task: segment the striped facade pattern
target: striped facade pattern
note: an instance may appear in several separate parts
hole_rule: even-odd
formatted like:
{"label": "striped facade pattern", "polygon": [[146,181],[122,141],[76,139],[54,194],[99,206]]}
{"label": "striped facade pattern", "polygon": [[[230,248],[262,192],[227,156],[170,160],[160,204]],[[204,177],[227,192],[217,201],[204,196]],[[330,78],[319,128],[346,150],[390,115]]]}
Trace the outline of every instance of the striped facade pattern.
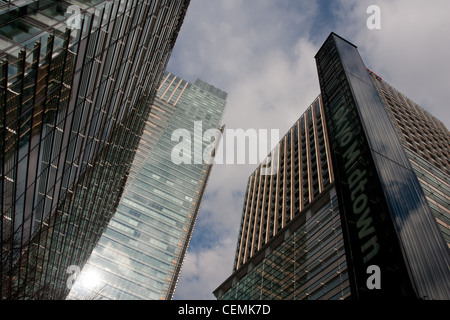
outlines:
{"label": "striped facade pattern", "polygon": [[[213,292],[219,300],[247,299],[254,300],[268,299],[285,300],[335,300],[350,298],[350,291],[344,242],[336,193],[328,139],[321,96],[319,96],[278,143],[278,171],[273,175],[261,175],[260,167],[249,177],[235,259],[234,273]],[[268,166],[269,157],[260,166]]]}
{"label": "striped facade pattern", "polygon": [[369,72],[378,90],[382,95],[389,112],[397,131],[400,135],[404,147],[418,154],[433,165],[450,176],[450,133],[442,121],[439,120],[400,92],[384,81],[378,76],[372,72]]}
{"label": "striped facade pattern", "polygon": [[403,94],[394,88],[373,72],[369,71],[373,81],[383,99],[388,112],[411,164],[425,193],[429,205],[447,244],[450,248],[450,133],[443,123]]}
{"label": "striped facade pattern", "polygon": [[255,254],[263,246],[311,203],[334,180],[332,167],[329,155],[329,148],[323,114],[323,108],[320,96],[309,106],[306,111],[281,140],[277,147],[279,156],[278,163],[279,167],[276,175],[260,175],[259,168],[250,176],[245,199],[239,239],[234,266],[235,271]]}

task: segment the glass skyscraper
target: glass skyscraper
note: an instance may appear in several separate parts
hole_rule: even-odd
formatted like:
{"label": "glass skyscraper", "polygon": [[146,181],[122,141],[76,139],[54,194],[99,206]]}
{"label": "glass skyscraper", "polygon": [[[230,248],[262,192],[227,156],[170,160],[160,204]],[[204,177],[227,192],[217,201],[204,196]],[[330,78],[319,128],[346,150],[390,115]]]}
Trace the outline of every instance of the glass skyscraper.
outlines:
{"label": "glass skyscraper", "polygon": [[3,299],[63,299],[67,293],[68,267],[72,265],[82,266],[90,254],[117,206],[148,115],[190,1],[143,0],[103,1],[99,0],[71,1],[28,0],[24,1],[3,1],[0,5],[0,63],[1,197],[1,290]]}
{"label": "glass skyscraper", "polygon": [[339,209],[327,130],[321,96],[318,96],[276,146],[278,157],[278,171],[272,175],[261,175],[261,170],[270,159],[263,161],[250,177],[248,183],[235,258],[233,275],[228,279],[214,292],[219,299],[342,299],[350,296],[350,288]]}
{"label": "glass skyscraper", "polygon": [[[279,171],[269,179],[256,170],[249,180],[240,229],[233,274],[213,292],[218,299],[350,299],[360,300],[379,299],[450,299],[450,132],[441,122],[365,67],[355,46],[332,32],[316,55],[321,94],[280,142]],[[372,283],[381,281],[381,287]]]}
{"label": "glass skyscraper", "polygon": [[[101,239],[72,289],[69,299],[89,299],[93,297],[100,299],[171,299],[173,295],[197,216],[212,164],[206,162],[203,154],[211,141],[202,136],[207,129],[220,129],[220,123],[226,103],[226,93],[199,79],[191,83],[167,72],[158,91],[131,169],[130,176],[118,208]],[[181,142],[172,133],[178,129],[187,134],[191,146],[190,155],[185,163],[178,164],[172,158],[173,149]],[[204,161],[194,161],[199,155]]]}

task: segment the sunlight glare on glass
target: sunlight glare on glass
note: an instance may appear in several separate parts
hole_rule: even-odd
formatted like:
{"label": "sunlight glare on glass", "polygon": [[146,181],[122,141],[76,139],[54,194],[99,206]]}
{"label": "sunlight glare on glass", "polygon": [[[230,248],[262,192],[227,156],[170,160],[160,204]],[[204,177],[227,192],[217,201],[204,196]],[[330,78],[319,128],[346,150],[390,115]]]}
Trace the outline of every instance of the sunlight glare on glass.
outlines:
{"label": "sunlight glare on glass", "polygon": [[93,289],[99,286],[101,282],[100,276],[98,272],[94,270],[90,270],[83,275],[82,275],[81,279],[80,279],[82,287],[88,289]]}

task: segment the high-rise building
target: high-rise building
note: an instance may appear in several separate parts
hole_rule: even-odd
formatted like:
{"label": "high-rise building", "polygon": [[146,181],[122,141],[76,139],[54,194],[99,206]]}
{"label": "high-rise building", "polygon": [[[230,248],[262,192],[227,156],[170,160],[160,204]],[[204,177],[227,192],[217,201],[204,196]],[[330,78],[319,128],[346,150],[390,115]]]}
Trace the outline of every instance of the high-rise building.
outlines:
{"label": "high-rise building", "polygon": [[332,33],[316,55],[321,92],[319,96],[279,143],[279,170],[272,176],[261,175],[259,167],[249,179],[232,275],[214,291],[216,298],[223,299],[367,299],[379,298],[450,299],[450,134],[444,124],[365,67],[354,45]]}
{"label": "high-rise building", "polygon": [[[199,79],[192,84],[168,72],[158,91],[139,146],[124,193],[117,210],[86,265],[76,281],[68,299],[75,299],[172,299],[182,265],[193,230],[212,165],[205,159],[211,140],[203,137],[205,130],[213,129],[220,130],[220,123],[226,104],[226,93]],[[182,156],[186,158],[186,163],[178,163],[172,156],[181,136],[173,134],[178,130],[189,142],[187,146],[189,150],[182,150]]]}
{"label": "high-rise building", "polygon": [[155,0],[105,1],[66,1],[23,1],[3,1],[0,5],[0,62],[1,190],[1,292],[4,299],[64,298],[67,293],[68,267],[72,265],[83,266],[117,207],[148,115],[190,1]]}
{"label": "high-rise building", "polygon": [[[248,183],[235,258],[233,275],[215,291],[215,295],[222,299],[313,299],[325,293],[319,289],[323,286],[334,289],[326,293],[328,298],[339,298],[349,296],[349,285],[345,253],[334,180],[327,129],[324,118],[322,100],[319,95],[276,146],[278,157],[278,169],[275,175],[261,175],[261,169],[265,167],[270,158],[263,161],[250,177]],[[322,276],[325,271],[329,276]],[[320,285],[315,284],[319,280]]]}

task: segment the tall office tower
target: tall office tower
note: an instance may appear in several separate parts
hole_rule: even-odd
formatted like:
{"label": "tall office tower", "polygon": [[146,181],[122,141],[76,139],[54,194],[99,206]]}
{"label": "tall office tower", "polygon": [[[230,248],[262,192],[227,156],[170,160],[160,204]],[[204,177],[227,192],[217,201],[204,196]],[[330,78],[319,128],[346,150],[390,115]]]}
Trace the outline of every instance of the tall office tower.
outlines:
{"label": "tall office tower", "polygon": [[[245,203],[233,274],[213,292],[220,299],[386,299],[399,298],[422,299],[450,299],[450,173],[450,133],[442,123],[365,67],[354,45],[332,33],[316,55],[321,94],[299,121],[305,125],[299,131],[297,122],[280,143],[279,170],[269,180],[257,171],[250,177]],[[315,115],[320,115],[320,127],[314,123]]]}
{"label": "tall office tower", "polygon": [[[198,213],[212,165],[204,161],[208,152],[207,148],[212,140],[206,137],[205,130],[214,129],[218,130],[226,102],[226,93],[198,79],[194,83],[190,83],[172,74],[167,73],[157,95],[132,167],[130,177],[117,210],[98,244],[75,284],[68,299],[168,299],[172,298]],[[184,142],[188,142],[184,150],[175,152],[177,145]],[[178,155],[186,159],[186,163],[178,163]],[[204,159],[197,162],[199,156]]]}
{"label": "tall office tower", "polygon": [[63,298],[67,293],[68,266],[84,264],[117,206],[152,103],[186,12],[189,1],[65,1],[4,1],[0,6],[0,53],[2,60],[0,64],[1,188],[1,290],[3,299]]}
{"label": "tall office tower", "polygon": [[261,175],[261,169],[268,165],[269,158],[263,161],[250,177],[248,183],[235,258],[233,275],[224,282],[214,293],[219,299],[336,299],[348,297],[350,291],[342,232],[338,206],[326,124],[321,96],[319,95],[276,146],[278,157],[278,171],[272,175]]}
{"label": "tall office tower", "polygon": [[447,243],[450,248],[450,225],[449,221],[450,209],[450,148],[449,131],[442,122],[384,81],[377,75],[370,71],[372,79],[385,104],[386,109],[397,132],[406,154],[424,192],[430,208]]}

